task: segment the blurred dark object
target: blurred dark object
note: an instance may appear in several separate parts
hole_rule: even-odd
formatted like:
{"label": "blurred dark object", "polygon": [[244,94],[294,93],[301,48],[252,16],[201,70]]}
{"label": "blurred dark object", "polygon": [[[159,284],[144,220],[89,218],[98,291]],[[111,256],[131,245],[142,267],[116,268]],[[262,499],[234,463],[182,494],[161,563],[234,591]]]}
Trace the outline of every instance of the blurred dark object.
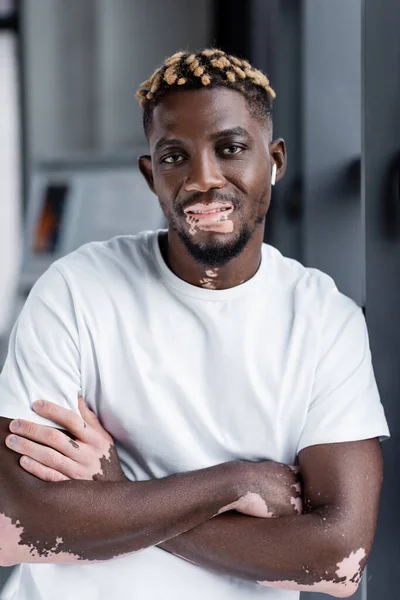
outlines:
{"label": "blurred dark object", "polygon": [[396,154],[388,168],[386,188],[384,194],[384,203],[383,205],[384,211],[383,215],[384,219],[384,226],[387,236],[392,239],[400,239],[400,152]]}
{"label": "blurred dark object", "polygon": [[353,197],[360,194],[361,184],[361,157],[357,157],[348,165],[344,172],[344,176],[342,182],[342,195],[344,196],[349,195]]}
{"label": "blurred dark object", "polygon": [[66,203],[68,192],[68,184],[65,183],[47,185],[44,200],[37,226],[34,241],[34,252],[37,254],[55,253],[57,249],[59,240],[62,218],[65,211]]}
{"label": "blurred dark object", "polygon": [[17,3],[13,0],[0,0],[0,31],[8,30],[15,31],[14,32],[18,31],[19,27],[18,8]]}
{"label": "blurred dark object", "polygon": [[228,53],[244,58],[249,59],[251,52],[250,37],[251,31],[251,2],[248,0],[215,0],[215,13],[213,42],[215,46]]}
{"label": "blurred dark object", "polygon": [[303,192],[302,177],[298,176],[292,182],[290,187],[285,194],[284,201],[284,210],[287,217],[289,221],[297,221],[302,219],[303,213]]}

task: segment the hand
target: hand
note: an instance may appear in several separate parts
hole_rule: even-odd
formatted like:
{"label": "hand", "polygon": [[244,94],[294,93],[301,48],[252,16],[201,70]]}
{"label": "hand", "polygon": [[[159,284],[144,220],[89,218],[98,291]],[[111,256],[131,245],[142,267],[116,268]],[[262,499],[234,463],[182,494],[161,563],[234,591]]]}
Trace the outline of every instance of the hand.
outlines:
{"label": "hand", "polygon": [[302,502],[302,489],[300,476],[298,468],[271,461],[263,461],[258,463],[241,461],[243,487],[244,491],[239,499],[220,513],[229,510],[234,510],[250,516],[265,518],[278,517],[302,514],[303,507]]}
{"label": "hand", "polygon": [[[59,482],[71,479],[113,481],[127,480],[121,468],[112,437],[108,433],[102,426],[96,416],[87,406],[82,397],[79,397],[78,404],[82,418],[72,411],[50,402],[45,402],[40,407],[40,401],[33,405],[35,412],[44,417],[63,427],[66,432],[50,427],[23,420],[15,420],[10,423],[10,431],[14,434],[6,437],[6,443],[9,448],[21,455],[20,464],[26,471],[45,481]],[[72,434],[73,440],[67,435]]]}

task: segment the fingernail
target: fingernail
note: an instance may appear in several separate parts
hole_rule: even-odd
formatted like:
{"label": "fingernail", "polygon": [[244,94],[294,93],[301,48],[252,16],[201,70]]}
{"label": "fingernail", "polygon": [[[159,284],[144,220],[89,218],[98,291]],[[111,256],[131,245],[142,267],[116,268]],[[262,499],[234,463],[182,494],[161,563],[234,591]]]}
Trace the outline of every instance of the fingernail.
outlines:
{"label": "fingernail", "polygon": [[11,431],[15,431],[20,428],[21,424],[22,423],[18,420],[14,421],[13,420],[10,424],[10,429]]}
{"label": "fingernail", "polygon": [[24,465],[28,465],[30,463],[30,459],[28,457],[24,456],[21,459],[21,463]]}
{"label": "fingernail", "polygon": [[33,406],[35,409],[39,409],[39,410],[43,408],[44,406],[44,402],[43,400],[39,400],[34,402]]}
{"label": "fingernail", "polygon": [[17,442],[17,437],[15,436],[9,436],[7,439],[7,444],[10,445],[15,445]]}

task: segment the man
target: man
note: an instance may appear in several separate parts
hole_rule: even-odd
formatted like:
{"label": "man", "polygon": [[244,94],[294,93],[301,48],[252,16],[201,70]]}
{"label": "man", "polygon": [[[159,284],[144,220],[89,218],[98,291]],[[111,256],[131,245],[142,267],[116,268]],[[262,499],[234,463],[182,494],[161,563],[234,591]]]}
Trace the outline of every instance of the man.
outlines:
{"label": "man", "polygon": [[91,243],[54,264],[35,286],[14,329],[0,387],[2,448],[0,467],[0,556],[3,565],[21,563],[14,599],[120,598],[181,600],[189,598],[294,600],[300,590],[321,591],[341,598],[355,593],[373,543],[382,479],[382,459],[379,438],[389,434],[374,378],[365,323],[361,310],[338,291],[330,277],[281,256],[279,252],[261,242],[273,183],[285,175],[285,142],[272,139],[271,105],[274,94],[266,77],[246,62],[213,49],[195,54],[179,52],[168,60],[138,91],[151,155],[139,158],[140,169],[159,200],[168,222],[168,230],[119,237],[104,243]]}

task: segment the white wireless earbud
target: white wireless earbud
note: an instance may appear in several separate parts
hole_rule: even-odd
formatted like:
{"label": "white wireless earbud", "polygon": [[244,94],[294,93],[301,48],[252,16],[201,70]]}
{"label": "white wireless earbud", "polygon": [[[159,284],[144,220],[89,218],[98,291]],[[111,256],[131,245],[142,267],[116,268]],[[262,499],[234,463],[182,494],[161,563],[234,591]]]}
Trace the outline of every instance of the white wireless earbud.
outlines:
{"label": "white wireless earbud", "polygon": [[274,186],[276,182],[277,168],[277,167],[276,163],[274,163],[272,168],[271,179],[271,185]]}

